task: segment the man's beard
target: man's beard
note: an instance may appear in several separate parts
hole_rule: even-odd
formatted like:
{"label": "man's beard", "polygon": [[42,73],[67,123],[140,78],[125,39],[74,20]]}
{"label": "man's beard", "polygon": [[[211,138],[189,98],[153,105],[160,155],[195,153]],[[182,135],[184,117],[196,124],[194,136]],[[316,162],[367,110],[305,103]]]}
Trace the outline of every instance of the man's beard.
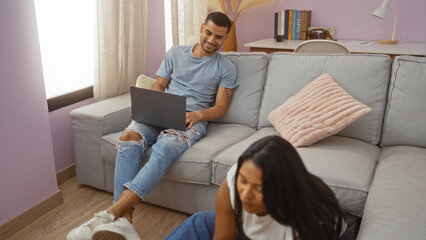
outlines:
{"label": "man's beard", "polygon": [[220,49],[221,46],[217,47],[217,45],[213,45],[216,46],[213,48],[215,49],[210,51],[204,47],[204,43],[206,43],[206,41],[203,41],[201,45],[204,51],[209,53],[213,53],[217,51],[219,49]]}

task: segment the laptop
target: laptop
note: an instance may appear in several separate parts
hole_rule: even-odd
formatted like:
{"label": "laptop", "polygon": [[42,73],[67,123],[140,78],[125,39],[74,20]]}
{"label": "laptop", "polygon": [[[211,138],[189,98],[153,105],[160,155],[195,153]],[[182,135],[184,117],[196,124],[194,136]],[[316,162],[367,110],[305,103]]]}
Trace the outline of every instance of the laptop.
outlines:
{"label": "laptop", "polygon": [[130,89],[131,100],[132,118],[136,121],[142,123],[170,129],[182,130],[182,131],[186,129],[186,97],[154,90],[131,86]]}

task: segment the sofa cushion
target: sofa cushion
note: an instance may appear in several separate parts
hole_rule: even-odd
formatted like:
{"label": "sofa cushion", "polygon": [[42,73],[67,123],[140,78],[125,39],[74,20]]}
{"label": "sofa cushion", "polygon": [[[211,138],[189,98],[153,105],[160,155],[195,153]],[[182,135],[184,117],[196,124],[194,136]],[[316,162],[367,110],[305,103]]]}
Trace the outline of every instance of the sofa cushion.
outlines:
{"label": "sofa cushion", "polygon": [[360,229],[358,239],[385,239],[389,240],[410,239],[425,239],[426,233],[426,210],[425,206],[426,192],[425,178],[426,176],[426,149],[412,146],[395,146],[393,147],[384,147],[382,151],[366,203],[363,219]]}
{"label": "sofa cushion", "polygon": [[251,144],[260,139],[267,136],[274,135],[278,134],[272,126],[267,128],[263,128],[257,131],[245,139],[236,143],[225,150],[213,159],[213,170],[212,183],[220,185],[226,177],[227,173],[231,166],[237,163],[239,157]]}
{"label": "sofa cushion", "polygon": [[337,54],[329,55],[300,54],[288,53],[273,53],[271,56],[264,93],[262,100],[259,116],[259,127],[268,127],[273,125],[266,119],[270,112],[299,91],[305,86],[323,73],[328,73],[333,76],[336,82],[352,96],[372,109],[372,111],[360,119],[338,133],[337,135],[355,138],[361,140],[377,145],[380,140],[383,117],[390,74],[391,61],[389,56],[381,55],[346,54],[342,55]]}
{"label": "sofa cushion", "polygon": [[[193,145],[187,150],[182,155],[178,161],[171,166],[164,176],[165,179],[181,182],[195,183],[200,184],[211,184],[212,175],[211,164],[213,158],[227,147],[246,138],[255,132],[255,130],[247,126],[235,124],[224,124],[210,123],[207,127],[207,132],[206,136]],[[117,151],[115,147],[120,133],[113,135],[113,134],[102,137],[101,148],[103,159],[115,165],[115,159]],[[149,149],[147,155],[151,154]],[[146,158],[144,161],[150,160]]]}
{"label": "sofa cushion", "polygon": [[297,149],[308,171],[320,177],[334,192],[343,210],[348,213],[361,217],[362,215],[365,203],[374,174],[375,169],[380,153],[380,148],[362,141],[350,138],[338,136],[331,136],[319,141],[311,146]]}
{"label": "sofa cushion", "polygon": [[[364,142],[359,140],[337,136],[331,136],[319,141],[313,145],[303,148],[296,148],[302,159],[308,171],[323,179],[324,182],[332,189],[340,203],[343,210],[348,213],[358,216],[362,216],[364,206],[373,176],[376,164],[379,158],[380,151],[379,147]],[[259,129],[259,131],[242,141],[235,144],[224,151],[213,160],[213,184],[219,184],[226,178],[226,173],[232,165],[238,161],[238,157],[254,142],[263,137],[277,134],[273,127]]]}
{"label": "sofa cushion", "polygon": [[237,78],[239,85],[235,90],[230,106],[226,115],[222,118],[211,121],[213,122],[242,124],[254,128],[257,126],[259,107],[265,81],[267,68],[269,61],[269,56],[264,53],[224,53],[227,58],[234,64],[237,70]]}
{"label": "sofa cushion", "polygon": [[391,81],[389,89],[389,94],[387,107],[385,117],[382,144],[383,146],[402,145],[410,145],[422,147],[426,147],[426,69],[426,58],[413,57],[409,56],[399,56],[395,58],[393,65]]}
{"label": "sofa cushion", "polygon": [[291,97],[269,114],[268,119],[280,135],[288,141],[295,147],[308,146],[328,136],[335,134],[372,110],[368,107],[355,99],[342,88],[334,81],[333,77],[328,74],[323,74],[307,85],[295,95]]}

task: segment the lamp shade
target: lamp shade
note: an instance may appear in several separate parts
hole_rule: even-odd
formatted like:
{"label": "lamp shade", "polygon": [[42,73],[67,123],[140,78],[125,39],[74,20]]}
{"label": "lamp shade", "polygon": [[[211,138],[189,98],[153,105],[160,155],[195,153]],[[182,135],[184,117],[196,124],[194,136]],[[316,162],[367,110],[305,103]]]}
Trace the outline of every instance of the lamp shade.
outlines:
{"label": "lamp shade", "polygon": [[391,0],[384,0],[381,6],[376,9],[373,13],[373,16],[383,19],[385,19],[387,16],[387,10],[388,12],[387,8],[389,7],[389,4]]}
{"label": "lamp shade", "polygon": [[373,16],[383,19],[385,19],[387,15],[387,7],[380,6],[380,7],[376,9],[373,13]]}

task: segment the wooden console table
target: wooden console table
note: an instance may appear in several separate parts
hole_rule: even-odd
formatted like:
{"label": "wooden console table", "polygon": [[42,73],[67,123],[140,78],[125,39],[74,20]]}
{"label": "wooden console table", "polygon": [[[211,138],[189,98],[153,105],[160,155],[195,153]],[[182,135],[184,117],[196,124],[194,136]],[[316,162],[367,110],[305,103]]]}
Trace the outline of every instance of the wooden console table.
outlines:
{"label": "wooden console table", "polygon": [[[361,41],[341,40],[337,41],[348,48],[350,52],[355,54],[359,53],[376,54],[386,54],[390,56],[393,60],[395,56],[402,55],[408,55],[420,57],[426,57],[426,42],[405,42],[401,41],[397,44],[379,44],[378,41]],[[249,47],[251,52],[264,52],[268,53],[279,52],[293,52],[295,47],[306,40],[286,40],[282,42],[276,42],[274,38],[269,38],[245,44],[244,45],[245,47]]]}

